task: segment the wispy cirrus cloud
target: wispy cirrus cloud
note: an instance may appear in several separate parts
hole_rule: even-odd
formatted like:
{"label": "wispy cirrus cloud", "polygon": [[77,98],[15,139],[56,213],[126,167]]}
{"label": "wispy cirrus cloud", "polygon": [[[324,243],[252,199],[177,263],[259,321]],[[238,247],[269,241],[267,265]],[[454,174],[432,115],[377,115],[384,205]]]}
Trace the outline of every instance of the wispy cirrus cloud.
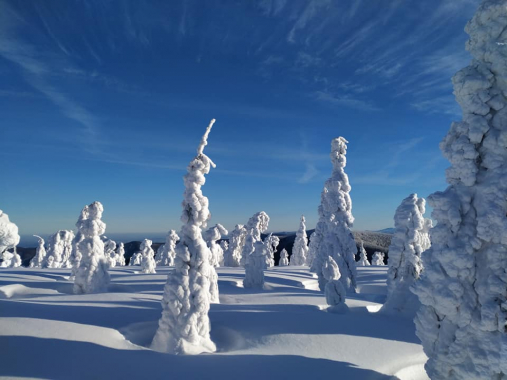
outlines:
{"label": "wispy cirrus cloud", "polygon": [[364,111],[378,111],[381,109],[376,106],[369,101],[360,99],[354,97],[349,94],[332,94],[326,91],[317,91],[312,94],[315,100],[335,106],[351,108]]}

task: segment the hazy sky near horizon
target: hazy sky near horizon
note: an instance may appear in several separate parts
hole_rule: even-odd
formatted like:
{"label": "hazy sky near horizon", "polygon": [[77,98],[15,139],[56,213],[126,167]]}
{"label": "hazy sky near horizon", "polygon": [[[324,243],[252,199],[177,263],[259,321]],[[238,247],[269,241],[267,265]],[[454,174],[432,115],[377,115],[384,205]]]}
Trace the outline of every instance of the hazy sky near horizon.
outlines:
{"label": "hazy sky near horizon", "polygon": [[437,147],[453,120],[460,120],[460,111],[452,94],[451,75],[469,63],[464,26],[473,14],[480,0],[370,0],[342,1],[320,0],[205,1],[193,0],[149,1],[72,1],[0,0],[0,159],[3,179],[0,188],[0,206],[19,227],[21,234],[46,234],[61,229],[73,229],[82,207],[97,199],[105,205],[104,219],[110,232],[159,232],[180,228],[183,174],[211,117],[217,119],[205,151],[218,166],[208,176],[202,192],[209,197],[213,223],[222,223],[228,228],[245,223],[252,214],[263,209],[271,216],[270,231],[297,230],[301,213],[307,217],[308,229],[315,226],[322,187],[331,170],[329,155],[331,138],[343,135],[349,142],[347,173],[351,182],[355,230],[391,227],[394,211],[403,198],[416,191],[421,197],[446,188],[444,171],[448,164]]}

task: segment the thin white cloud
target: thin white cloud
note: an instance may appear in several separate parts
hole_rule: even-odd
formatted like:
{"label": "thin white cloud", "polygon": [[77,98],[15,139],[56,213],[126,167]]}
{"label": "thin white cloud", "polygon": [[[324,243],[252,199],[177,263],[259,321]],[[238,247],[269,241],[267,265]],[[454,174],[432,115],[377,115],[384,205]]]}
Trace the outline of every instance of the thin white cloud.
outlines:
{"label": "thin white cloud", "polygon": [[326,91],[316,91],[313,95],[316,100],[335,106],[351,108],[366,111],[379,111],[380,108],[367,101],[355,98],[350,95],[346,94],[339,94],[335,95],[330,93]]}

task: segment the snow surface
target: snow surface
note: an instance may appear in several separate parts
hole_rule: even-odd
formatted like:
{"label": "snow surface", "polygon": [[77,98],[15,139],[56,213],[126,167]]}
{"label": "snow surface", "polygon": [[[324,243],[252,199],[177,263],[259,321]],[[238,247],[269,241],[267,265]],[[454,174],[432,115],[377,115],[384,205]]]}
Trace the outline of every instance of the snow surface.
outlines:
{"label": "snow surface", "polygon": [[211,336],[217,347],[217,353],[187,356],[164,354],[148,349],[157,328],[162,308],[161,300],[166,277],[175,269],[167,267],[157,267],[157,274],[139,274],[135,267],[117,267],[109,270],[111,277],[109,292],[78,295],[72,293],[72,282],[67,280],[71,269],[4,269],[0,271],[0,346],[5,348],[0,356],[0,377],[60,379],[130,379],[149,378],[247,380],[272,379],[313,379],[332,378],[349,379],[418,380],[427,379],[423,369],[426,358],[416,336],[413,322],[408,318],[371,313],[367,310],[379,308],[386,295],[386,267],[359,267],[357,276],[358,294],[352,294],[345,300],[350,312],[343,314],[328,313],[325,295],[319,291],[317,281],[307,267],[275,267],[265,271],[265,290],[247,289],[240,286],[244,276],[243,268],[218,268],[220,295],[220,304],[212,304],[210,310]]}

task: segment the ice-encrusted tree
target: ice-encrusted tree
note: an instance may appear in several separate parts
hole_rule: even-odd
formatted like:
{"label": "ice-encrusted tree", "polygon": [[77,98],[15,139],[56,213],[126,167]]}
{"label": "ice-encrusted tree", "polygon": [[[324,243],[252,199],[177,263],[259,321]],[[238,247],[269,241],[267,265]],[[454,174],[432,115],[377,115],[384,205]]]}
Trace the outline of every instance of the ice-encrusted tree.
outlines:
{"label": "ice-encrusted tree", "polygon": [[385,254],[381,252],[374,252],[372,259],[371,265],[374,266],[385,266],[384,260],[385,256]]}
{"label": "ice-encrusted tree", "polygon": [[348,311],[348,307],[345,303],[346,297],[346,291],[340,279],[340,274],[338,266],[332,257],[328,256],[322,267],[322,273],[327,282],[324,289],[327,303],[329,306],[328,311],[336,313],[342,313]]}
{"label": "ice-encrusted tree", "polygon": [[310,236],[308,247],[307,263],[306,263],[310,268],[310,272],[316,273],[316,267],[317,262],[316,258],[318,250],[322,236],[321,234],[318,234],[314,231]]}
{"label": "ice-encrusted tree", "polygon": [[220,246],[222,250],[223,254],[222,257],[222,261],[220,262],[220,266],[226,266],[224,265],[225,259],[225,253],[227,252],[228,248],[229,245],[227,240],[223,240],[221,241],[220,242]]}
{"label": "ice-encrusted tree", "polygon": [[82,258],[82,254],[79,248],[79,244],[83,241],[84,237],[83,233],[80,231],[79,227],[84,220],[88,218],[88,206],[85,206],[82,210],[76,224],[78,228],[74,238],[72,242],[72,249],[70,258],[70,262],[72,267],[70,279],[72,281],[74,280],[78,270]]}
{"label": "ice-encrusted tree", "polygon": [[227,229],[220,224],[216,224],[216,225],[210,228],[205,232],[204,236],[210,250],[211,254],[211,263],[213,267],[219,267],[221,262],[223,262],[223,258],[224,254],[223,250],[220,244],[217,243],[218,239],[219,241],[223,235],[228,235]]}
{"label": "ice-encrusted tree", "polygon": [[254,241],[255,237],[255,233],[249,233],[246,239],[246,244],[253,247],[253,251],[247,257],[247,261],[245,265],[245,277],[242,285],[246,288],[263,288],[264,284],[264,270],[266,266],[266,256],[268,253],[267,243],[260,240]]}
{"label": "ice-encrusted tree", "polygon": [[363,241],[361,239],[360,244],[359,252],[360,256],[359,259],[357,262],[357,266],[370,266],[370,262],[369,262],[367,257],[367,253],[364,247]]}
{"label": "ice-encrusted tree", "polygon": [[152,248],[152,241],[148,239],[144,239],[140,246],[142,258],[141,259],[141,272],[146,274],[151,273],[156,273],[156,263],[154,257],[154,252]]}
{"label": "ice-encrusted tree", "polygon": [[229,244],[228,248],[224,253],[224,266],[229,267],[238,267],[241,265],[242,251],[244,245],[247,232],[243,225],[237,224],[229,236]]}
{"label": "ice-encrusted tree", "polygon": [[116,266],[116,242],[113,240],[104,236],[101,237],[101,238],[104,244],[104,256],[106,260],[111,268]]}
{"label": "ice-encrusted tree", "polygon": [[126,265],[125,254],[124,243],[122,242],[120,242],[118,247],[117,250],[115,257],[116,262],[116,266],[124,266]]}
{"label": "ice-encrusted tree", "polygon": [[267,251],[266,260],[266,267],[273,267],[275,264],[274,255],[278,246],[280,242],[280,241],[279,237],[271,233],[263,240],[266,244]]}
{"label": "ice-encrusted tree", "polygon": [[63,230],[59,230],[48,239],[48,247],[47,252],[43,266],[45,268],[67,268],[72,266],[71,263],[72,243],[75,237],[73,231]]}
{"label": "ice-encrusted tree", "polygon": [[356,268],[355,257],[357,249],[351,229],[353,225],[352,202],[349,193],[351,189],[347,175],[344,170],[346,163],[347,140],[342,137],[332,139],[330,156],[333,167],[331,176],[325,183],[321,196],[321,204],[318,209],[319,219],[315,230],[317,243],[316,252],[316,257],[313,263],[312,268],[318,276],[320,290],[324,291],[327,281],[322,274],[322,267],[327,261],[328,256],[332,257],[337,264],[341,275],[340,279],[347,291],[356,293]]}
{"label": "ice-encrusted tree", "polygon": [[289,258],[287,250],[285,248],[281,251],[280,255],[279,266],[288,266],[289,264]]}
{"label": "ice-encrusted tree", "polygon": [[453,77],[454,92],[463,114],[462,121],[452,123],[450,130],[440,145],[443,154],[452,163],[445,175],[450,186],[444,191],[431,194],[427,199],[433,209],[432,216],[437,223],[431,231],[431,248],[423,253],[424,272],[413,287],[422,305],[415,316],[416,332],[429,359],[424,368],[431,379],[507,379],[507,335],[506,331],[507,309],[507,200],[507,3],[503,0],[484,0],[464,30],[470,35],[466,47],[472,57],[472,63]]}
{"label": "ice-encrusted tree", "polygon": [[80,263],[75,275],[74,284],[74,293],[78,294],[102,292],[107,290],[110,280],[108,272],[108,264],[104,255],[104,244],[99,236],[104,234],[107,225],[101,220],[104,208],[100,202],[96,201],[86,207],[86,212],[82,212],[80,216],[87,216],[83,219],[80,217],[76,225],[79,231],[82,235],[82,240],[77,243],[77,248],[81,255]]}
{"label": "ice-encrusted tree", "polygon": [[131,257],[129,261],[129,266],[139,266],[141,265],[142,257],[142,253],[140,252],[135,252]]}
{"label": "ice-encrusted tree", "polygon": [[211,253],[202,236],[202,229],[205,228],[210,217],[207,198],[202,194],[201,188],[205,183],[205,176],[215,164],[204,153],[204,148],[207,144],[207,138],[215,120],[213,119],[210,123],[199,145],[196,156],[187,167],[187,173],[184,178],[185,190],[184,194],[182,220],[183,224],[180,234],[180,241],[176,248],[175,269],[168,277],[164,290],[162,302],[162,314],[159,325],[151,346],[154,350],[177,354],[198,354],[204,352],[214,352],[216,348],[210,337],[210,323],[208,314],[210,307],[210,257]]}
{"label": "ice-encrusted tree", "polygon": [[308,240],[306,232],[305,217],[301,216],[299,229],[298,229],[292,251],[292,254],[290,260],[290,266],[301,266],[306,264],[308,251]]}
{"label": "ice-encrusted tree", "polygon": [[245,243],[243,246],[242,250],[241,265],[243,266],[246,264],[248,256],[254,251],[254,245],[256,241],[261,241],[261,234],[267,230],[269,222],[269,216],[263,211],[258,212],[251,217],[247,223],[246,227],[247,235],[251,235],[252,239],[245,239]]}
{"label": "ice-encrusted tree", "polygon": [[389,248],[387,283],[387,298],[382,310],[384,312],[397,312],[414,314],[419,306],[419,302],[417,298],[409,289],[419,277],[423,269],[421,257],[422,253],[428,248],[429,241],[427,227],[431,225],[431,220],[428,224],[424,217],[425,209],[425,199],[417,197],[417,194],[411,194],[397,207],[394,217],[395,230]]}
{"label": "ice-encrusted tree", "polygon": [[36,249],[36,253],[35,255],[30,262],[29,267],[32,268],[42,268],[42,267],[46,254],[45,245],[44,247],[45,242],[43,238],[37,235],[32,235],[38,239],[38,245]]}
{"label": "ice-encrusted tree", "polygon": [[[20,256],[16,253],[16,246],[19,244],[20,238],[17,225],[10,221],[8,215],[1,210],[0,211],[0,257],[3,261],[0,263],[0,267],[19,267],[21,264],[21,260]],[[13,252],[8,251],[12,248]]]}
{"label": "ice-encrusted tree", "polygon": [[174,259],[176,254],[175,250],[177,241],[178,243],[179,237],[175,230],[169,230],[166,236],[165,244],[159,247],[157,251],[156,262],[158,266],[174,266]]}

